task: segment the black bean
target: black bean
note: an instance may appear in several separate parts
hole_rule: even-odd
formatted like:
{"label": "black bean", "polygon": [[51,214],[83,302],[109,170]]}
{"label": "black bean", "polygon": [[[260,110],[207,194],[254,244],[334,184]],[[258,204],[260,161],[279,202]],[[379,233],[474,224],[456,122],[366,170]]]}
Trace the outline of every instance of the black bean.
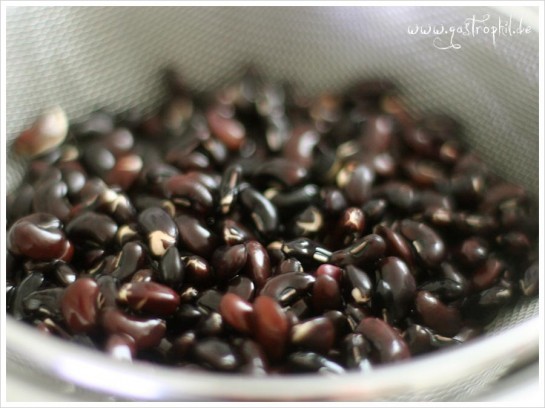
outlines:
{"label": "black bean", "polygon": [[210,338],[197,341],[192,349],[192,353],[197,361],[213,368],[214,369],[222,371],[232,371],[236,369],[240,363],[239,359],[231,345],[224,341],[218,339]]}
{"label": "black bean", "polygon": [[20,282],[17,286],[13,295],[10,309],[15,319],[20,320],[28,316],[24,307],[24,300],[30,295],[36,291],[41,287],[44,282],[44,278],[43,274],[37,272],[29,275]]}
{"label": "black bean", "polygon": [[219,188],[219,192],[220,196],[219,201],[220,209],[222,214],[228,214],[231,210],[236,201],[238,193],[240,182],[241,184],[242,168],[240,165],[233,165],[226,169],[225,173],[223,174],[222,181]]}
{"label": "black bean", "polygon": [[106,215],[93,212],[85,212],[70,221],[66,227],[66,233],[71,240],[82,245],[90,245],[90,246],[106,248],[111,244],[115,237],[118,227],[113,219]]}
{"label": "black bean", "polygon": [[178,230],[176,224],[170,215],[162,209],[158,207],[151,207],[141,212],[138,216],[138,224],[147,240],[151,254],[157,257],[163,256],[167,249],[177,244]]}
{"label": "black bean", "polygon": [[343,374],[345,371],[342,366],[314,352],[304,352],[300,351],[288,355],[288,364],[290,371],[306,373],[313,373],[313,372],[325,375],[334,375]]}
{"label": "black bean", "polygon": [[351,264],[360,265],[365,265],[376,261],[384,255],[386,248],[385,240],[380,236],[376,234],[370,234],[356,241],[346,248],[333,252],[329,260],[333,264],[343,266]]}
{"label": "black bean", "polygon": [[264,295],[273,298],[282,305],[287,305],[293,302],[311,289],[316,279],[311,275],[299,272],[293,272],[276,276],[269,279],[260,292],[260,295]]}
{"label": "black bean", "polygon": [[244,208],[248,212],[253,224],[257,231],[267,237],[271,237],[275,235],[277,231],[279,222],[277,210],[275,206],[264,196],[258,191],[251,187],[247,186],[242,188],[239,194],[241,203]]}
{"label": "black bean", "polygon": [[178,250],[174,245],[173,247],[168,248],[160,260],[159,263],[158,277],[160,281],[174,288],[180,288],[184,282],[185,273],[185,269],[179,254]]}
{"label": "black bean", "polygon": [[219,238],[213,233],[201,219],[190,215],[182,214],[175,218],[175,220],[179,234],[181,248],[189,250],[192,253],[207,258],[211,255],[218,245]]}

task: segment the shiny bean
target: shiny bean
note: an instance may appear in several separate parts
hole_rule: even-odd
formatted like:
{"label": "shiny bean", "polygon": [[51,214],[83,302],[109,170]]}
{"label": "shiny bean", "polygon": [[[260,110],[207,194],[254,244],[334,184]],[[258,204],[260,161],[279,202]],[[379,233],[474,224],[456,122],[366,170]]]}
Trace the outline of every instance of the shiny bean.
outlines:
{"label": "shiny bean", "polygon": [[249,214],[251,220],[257,231],[267,237],[273,237],[277,231],[279,221],[277,209],[269,200],[258,191],[251,187],[244,187],[239,194],[241,204]]}
{"label": "shiny bean", "polygon": [[357,265],[364,265],[372,263],[382,257],[386,249],[386,244],[383,238],[376,234],[369,234],[356,241],[346,248],[333,252],[329,260],[330,263],[341,266],[344,266],[352,264]]}
{"label": "shiny bean", "polygon": [[345,268],[346,285],[352,299],[359,304],[365,304],[371,301],[371,298],[373,290],[373,282],[364,271],[352,265],[347,265]]}
{"label": "shiny bean", "polygon": [[253,335],[255,339],[263,348],[268,357],[273,361],[279,360],[284,354],[286,350],[288,342],[290,328],[287,316],[283,311],[278,303],[273,299],[267,296],[258,296],[253,304],[254,310],[252,316],[253,326]]}
{"label": "shiny bean", "polygon": [[248,250],[244,244],[240,244],[229,247],[218,248],[214,253],[212,257],[212,265],[216,274],[220,280],[225,281],[229,280],[239,273],[243,269],[247,262],[248,256]]}
{"label": "shiny bean", "polygon": [[180,241],[181,247],[188,250],[194,254],[207,258],[211,255],[218,245],[218,237],[213,232],[209,230],[205,223],[201,220],[195,217],[185,214],[181,214],[175,218]]}
{"label": "shiny bean", "polygon": [[145,349],[157,346],[165,335],[166,329],[165,321],[160,319],[146,319],[129,316],[116,309],[106,309],[101,316],[101,324],[105,331],[110,334],[124,334],[129,336],[134,339],[137,350]]}
{"label": "shiny bean", "polygon": [[61,303],[61,310],[67,325],[75,333],[86,333],[94,329],[97,323],[97,304],[99,292],[99,288],[96,282],[89,278],[79,278],[72,284],[66,288]]}
{"label": "shiny bean", "polygon": [[139,242],[128,242],[123,247],[119,255],[119,259],[116,265],[116,269],[112,272],[112,276],[121,281],[125,280],[132,276],[136,271],[144,266],[146,255],[145,249]]}
{"label": "shiny bean", "polygon": [[232,293],[238,296],[242,299],[248,302],[252,300],[254,296],[255,292],[255,286],[252,280],[246,277],[242,276],[237,276],[229,281],[226,291],[229,293]]}
{"label": "shiny bean", "polygon": [[[382,296],[382,302],[389,311],[389,316],[393,322],[397,322],[403,319],[411,309],[416,293],[416,282],[407,264],[400,259],[395,257],[387,257],[380,261],[378,267],[378,282],[383,281],[385,285],[389,290],[389,296]],[[387,300],[391,297],[391,303]]]}
{"label": "shiny bean", "polygon": [[234,165],[227,168],[222,178],[222,181],[219,188],[220,199],[219,200],[220,209],[222,214],[227,214],[231,211],[234,204],[235,204],[238,193],[238,189],[241,181],[242,173],[242,167],[239,165]]}
{"label": "shiny bean", "polygon": [[245,244],[247,252],[247,262],[244,271],[252,280],[258,289],[263,287],[272,273],[269,256],[267,250],[257,241],[250,241]]}
{"label": "shiny bean", "polygon": [[274,299],[283,306],[292,303],[310,290],[315,281],[315,278],[309,274],[298,272],[293,272],[291,273],[282,274],[271,278],[267,281],[260,292],[260,295],[268,296]]}
{"label": "shiny bean", "polygon": [[62,258],[67,250],[68,241],[64,233],[61,228],[61,223],[59,219],[49,214],[43,213],[35,213],[22,218],[17,221],[12,225],[7,234],[7,248],[13,255],[28,257],[37,260],[42,261]]}
{"label": "shiny bean", "polygon": [[189,283],[193,284],[197,287],[205,287],[211,283],[213,279],[213,275],[212,268],[206,259],[196,255],[192,255],[183,258],[183,268],[185,276],[184,280],[185,280]]}
{"label": "shiny bean", "polygon": [[322,317],[318,317],[303,322],[293,326],[291,330],[291,341],[294,345],[303,349],[321,354],[325,354],[332,348],[335,338],[335,333],[334,326],[329,319]]}
{"label": "shiny bean", "polygon": [[108,216],[103,214],[99,214],[95,212],[85,212],[68,222],[66,228],[66,232],[69,238],[76,243],[98,247],[107,248],[114,240],[118,227],[114,220]]}
{"label": "shiny bean", "polygon": [[377,359],[383,363],[387,363],[406,359],[410,358],[410,352],[408,347],[403,339],[392,327],[382,320],[372,317],[366,317],[359,324],[355,330],[357,333],[361,333],[365,339],[369,341],[374,351],[378,354]]}
{"label": "shiny bean", "polygon": [[190,208],[200,213],[206,213],[210,212],[213,206],[213,197],[209,189],[203,184],[187,174],[180,174],[171,176],[163,182],[163,195],[178,206],[185,208]]}
{"label": "shiny bean", "polygon": [[425,224],[416,222],[411,220],[406,219],[400,222],[400,233],[410,242],[420,261],[427,267],[434,267],[440,264],[440,262],[445,258],[445,246],[443,240],[435,231]]}
{"label": "shiny bean", "polygon": [[253,309],[252,305],[233,293],[226,293],[222,298],[219,307],[219,312],[224,320],[227,323],[236,330],[247,335],[251,333],[252,317]]}
{"label": "shiny bean", "polygon": [[415,306],[417,314],[424,324],[434,330],[438,333],[445,336],[453,336],[458,333],[461,327],[461,318],[460,313],[457,309],[448,306],[444,304],[430,293],[425,291],[420,291],[416,295]]}
{"label": "shiny bean", "polygon": [[20,282],[14,290],[15,291],[12,297],[10,308],[12,314],[15,319],[20,320],[28,316],[24,307],[24,300],[30,295],[42,287],[44,280],[44,274],[37,272],[28,275]]}
{"label": "shiny bean", "polygon": [[519,282],[521,290],[525,296],[532,296],[538,293],[539,281],[539,266],[538,261],[535,261],[526,269],[522,277]]}
{"label": "shiny bean", "polygon": [[131,308],[136,311],[140,311],[162,317],[172,314],[176,309],[180,303],[180,296],[173,290],[170,287],[153,282],[131,282],[123,285],[120,289],[118,294],[118,298],[121,302],[125,303]]}
{"label": "shiny bean", "polygon": [[185,269],[179,254],[178,249],[174,246],[170,246],[166,251],[159,261],[158,277],[160,281],[173,288],[180,288],[184,282],[185,274]]}

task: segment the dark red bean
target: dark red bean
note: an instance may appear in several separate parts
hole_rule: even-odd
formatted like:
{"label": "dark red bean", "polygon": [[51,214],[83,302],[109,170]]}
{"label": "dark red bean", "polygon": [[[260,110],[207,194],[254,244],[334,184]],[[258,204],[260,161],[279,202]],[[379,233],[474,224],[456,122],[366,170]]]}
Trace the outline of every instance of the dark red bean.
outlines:
{"label": "dark red bean", "polygon": [[363,205],[370,197],[372,188],[375,178],[374,171],[368,166],[351,162],[341,169],[337,176],[337,184],[342,190],[349,203],[356,206]]}
{"label": "dark red bean", "polygon": [[333,252],[330,258],[329,262],[336,265],[343,266],[352,264],[357,265],[365,265],[376,261],[384,255],[386,248],[386,244],[383,238],[376,234],[369,234],[358,240],[346,248]]}
{"label": "dark red bean", "polygon": [[128,154],[118,158],[114,166],[106,175],[105,180],[109,185],[116,185],[120,187],[124,190],[130,189],[137,179],[143,166],[143,162],[139,155],[132,154]]}
{"label": "dark red bean", "polygon": [[219,312],[224,320],[226,322],[237,331],[246,334],[250,334],[252,329],[252,317],[253,309],[252,305],[247,302],[235,294],[231,293],[226,293],[222,298],[219,307]]}
{"label": "dark red bean", "polygon": [[377,234],[381,236],[384,240],[386,244],[386,254],[391,256],[395,256],[401,259],[410,266],[413,266],[415,262],[413,253],[409,244],[407,240],[397,232],[383,224],[380,224],[375,227],[373,231]]}
{"label": "dark red bean", "polygon": [[80,278],[66,288],[62,299],[61,308],[65,321],[72,332],[77,333],[86,333],[94,329],[97,323],[97,304],[99,292],[99,288],[96,282],[89,278]]}
{"label": "dark red bean", "polygon": [[118,227],[113,219],[106,215],[93,212],[85,212],[68,222],[66,228],[66,232],[69,238],[76,243],[98,247],[106,248],[111,244],[115,237]]}
{"label": "dark red bean", "polygon": [[320,354],[326,354],[333,346],[335,338],[335,327],[329,319],[322,317],[317,317],[298,324],[292,327],[291,332],[291,342],[296,346],[309,351],[313,351]]}
{"label": "dark red bean", "polygon": [[155,274],[153,270],[149,269],[141,269],[137,271],[136,271],[132,277],[130,282],[148,282],[152,281],[155,277]]}
{"label": "dark red bean", "polygon": [[463,241],[460,245],[458,251],[458,255],[456,259],[463,264],[467,266],[476,266],[480,264],[485,261],[488,257],[489,251],[487,243],[484,239],[477,237],[472,237]]}
{"label": "dark red bean", "polygon": [[420,160],[416,158],[405,159],[403,163],[403,168],[411,180],[419,187],[433,187],[446,178],[445,172],[442,166],[437,162],[429,160]]}
{"label": "dark red bean", "polygon": [[175,220],[178,227],[180,243],[182,249],[186,249],[195,254],[207,258],[211,255],[218,245],[218,237],[213,232],[209,230],[204,222],[197,218],[186,214],[178,215]]}
{"label": "dark red bean", "polygon": [[91,208],[96,211],[104,213],[112,217],[118,224],[126,224],[132,222],[136,217],[136,210],[127,195],[119,191],[113,189],[107,188],[98,193],[97,197],[91,205]]}
{"label": "dark red bean", "polygon": [[173,313],[180,303],[180,296],[173,290],[170,287],[153,282],[132,282],[124,285],[120,288],[118,295],[118,299],[126,304],[134,310],[152,314],[158,316],[167,316]]}
{"label": "dark red bean", "polygon": [[240,149],[246,140],[246,131],[244,126],[237,120],[233,118],[229,109],[224,109],[220,106],[208,110],[206,117],[211,131],[219,140],[225,144],[229,150],[234,151]]}
{"label": "dark red bean", "polygon": [[338,281],[328,275],[318,275],[312,289],[312,307],[318,312],[340,308],[342,304],[342,299]]}
{"label": "dark red bean", "polygon": [[13,255],[28,257],[35,260],[44,261],[62,258],[67,249],[67,240],[65,235],[61,229],[61,223],[59,219],[49,214],[41,213],[35,213],[20,219],[13,224],[7,234],[7,248]]}
{"label": "dark red bean", "polygon": [[433,350],[432,340],[433,334],[430,330],[420,325],[416,324],[411,324],[405,331],[403,334],[403,337],[409,347],[410,351],[413,356],[419,355],[429,351]]}
{"label": "dark red bean", "polygon": [[118,309],[106,309],[102,314],[101,319],[101,323],[105,331],[110,334],[124,334],[129,336],[134,339],[137,350],[145,349],[157,346],[165,335],[166,329],[165,321],[160,319],[146,319],[138,318],[126,315]]}
{"label": "dark red bean", "polygon": [[397,322],[404,318],[411,309],[416,293],[416,282],[407,264],[400,259],[395,257],[387,257],[380,261],[378,266],[379,284],[381,279],[389,290],[391,298],[391,303],[384,299],[385,305],[389,310],[393,322]]}
{"label": "dark red bean", "polygon": [[252,300],[254,296],[255,292],[255,286],[252,280],[246,277],[242,276],[237,276],[229,281],[226,292],[232,293],[238,296],[244,300],[248,302]]}
{"label": "dark red bean", "polygon": [[275,182],[279,183],[288,188],[296,186],[304,182],[308,175],[308,172],[306,168],[285,158],[274,158],[263,163],[256,168],[253,175],[259,180],[272,180]]}
{"label": "dark red bean", "polygon": [[419,291],[416,296],[415,305],[417,314],[424,324],[434,330],[438,333],[445,336],[453,336],[460,331],[462,322],[460,312],[455,308],[447,306],[441,302],[430,293],[425,291]]}
{"label": "dark red bean", "polygon": [[272,272],[271,270],[270,259],[266,249],[257,241],[250,241],[245,244],[247,252],[247,262],[244,271],[252,280],[255,284],[257,288],[261,288],[270,276]]}
{"label": "dark red bean", "polygon": [[309,168],[313,160],[313,152],[314,148],[318,143],[320,139],[320,135],[315,131],[308,128],[297,128],[299,129],[294,129],[290,137],[287,141],[282,151],[283,157],[304,167]]}
{"label": "dark red bean", "polygon": [[268,296],[274,299],[282,305],[287,305],[293,302],[304,294],[311,290],[312,286],[315,282],[315,278],[309,274],[298,272],[294,272],[290,273],[282,274],[271,278],[267,281],[260,292],[260,295]]}
{"label": "dark red bean", "polygon": [[472,285],[475,290],[480,291],[487,289],[494,285],[500,277],[501,273],[504,271],[505,267],[504,263],[499,260],[495,258],[488,258],[484,264],[475,270],[471,278]]}
{"label": "dark red bean", "polygon": [[229,280],[239,273],[243,269],[247,262],[248,256],[248,250],[244,244],[240,244],[229,247],[218,248],[214,253],[212,257],[212,265],[216,274],[220,280],[225,281]]}
{"label": "dark red bean", "polygon": [[64,111],[60,107],[55,107],[46,111],[33,123],[31,127],[26,130],[19,135],[14,144],[14,148],[17,153],[29,157],[33,157],[41,154],[53,149],[62,143],[66,137],[68,132],[68,119]]}
{"label": "dark red bean", "polygon": [[402,360],[410,358],[410,352],[408,347],[403,339],[392,327],[382,320],[372,317],[368,317],[363,319],[357,327],[355,331],[362,334],[371,344],[374,350],[378,353],[379,361],[386,363]]}
{"label": "dark red bean", "polygon": [[428,267],[434,267],[439,265],[445,256],[445,246],[442,239],[435,231],[425,224],[416,222],[411,220],[406,219],[400,222],[400,232],[406,239],[410,241],[412,246],[421,262]]}
{"label": "dark red bean", "polygon": [[341,282],[343,275],[343,270],[339,267],[334,265],[328,264],[321,264],[316,271],[316,277],[318,278],[322,275],[326,275],[334,279],[339,283]]}
{"label": "dark red bean", "polygon": [[254,310],[252,315],[253,327],[253,335],[255,339],[263,348],[268,357],[274,361],[279,360],[285,353],[288,341],[290,328],[287,316],[283,311],[278,303],[273,299],[267,296],[258,296],[253,304]]}
{"label": "dark red bean", "polygon": [[372,224],[377,223],[382,220],[385,214],[388,204],[386,200],[382,199],[371,199],[366,202],[362,207],[362,209],[368,222]]}

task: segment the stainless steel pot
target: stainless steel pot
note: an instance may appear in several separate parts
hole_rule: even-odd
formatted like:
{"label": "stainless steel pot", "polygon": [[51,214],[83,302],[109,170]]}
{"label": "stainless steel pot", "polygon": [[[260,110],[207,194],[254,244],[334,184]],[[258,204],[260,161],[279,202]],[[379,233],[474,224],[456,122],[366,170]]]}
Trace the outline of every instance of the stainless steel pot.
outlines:
{"label": "stainless steel pot", "polygon": [[[9,7],[7,11],[7,140],[12,140],[44,107],[54,104],[63,106],[72,120],[101,105],[115,110],[132,106],[153,110],[160,98],[158,70],[166,64],[175,64],[198,89],[211,89],[234,78],[242,65],[251,62],[269,78],[290,81],[300,93],[311,94],[324,89],[338,90],[360,78],[389,77],[397,81],[414,111],[444,111],[459,119],[466,129],[464,137],[502,176],[524,185],[536,201],[538,194],[538,35],[535,23],[537,10],[478,7],[250,7],[230,8],[202,7]],[[369,373],[329,377],[306,375],[294,377],[254,378],[230,375],[193,373],[137,362],[129,364],[111,360],[107,356],[52,338],[45,338],[8,316],[6,326],[8,374],[23,373],[30,379],[60,390],[71,383],[74,400],[89,394],[93,399],[164,400],[377,400],[413,401],[469,399],[517,366],[537,358],[539,337],[538,299],[521,301],[513,308],[504,311],[489,327],[487,335],[470,343],[401,364],[381,367]],[[20,178],[22,163],[11,154],[8,159],[7,188],[13,188]],[[530,30],[516,35],[502,35],[499,31],[511,15],[511,27],[530,26]],[[413,32],[417,26],[442,25],[448,33],[433,35]],[[467,35],[457,29],[482,28]]]}

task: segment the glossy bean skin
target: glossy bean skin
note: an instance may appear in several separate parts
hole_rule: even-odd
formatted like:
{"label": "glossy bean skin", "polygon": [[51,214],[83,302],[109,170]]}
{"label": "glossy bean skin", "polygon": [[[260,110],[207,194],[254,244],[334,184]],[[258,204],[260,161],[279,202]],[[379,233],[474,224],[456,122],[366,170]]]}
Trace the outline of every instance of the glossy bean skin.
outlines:
{"label": "glossy bean skin", "polygon": [[166,329],[165,321],[160,319],[145,319],[137,318],[123,314],[122,312],[116,309],[106,309],[101,316],[101,324],[105,331],[111,334],[124,334],[130,336],[135,342],[136,349],[145,349],[153,347],[159,344],[165,333]]}
{"label": "glossy bean skin", "polygon": [[286,314],[283,312],[278,303],[268,296],[258,296],[254,302],[253,306],[254,310],[252,316],[254,335],[257,342],[261,345],[268,356],[272,361],[280,359],[284,355],[288,341],[290,326]]}
{"label": "glossy bean skin", "polygon": [[226,281],[232,278],[236,275],[243,269],[247,262],[248,256],[248,252],[246,247],[243,243],[229,247],[219,248],[214,252],[212,259],[212,265],[217,276],[220,280]]}
{"label": "glossy bean skin", "polygon": [[180,296],[173,290],[170,287],[153,282],[132,282],[124,285],[120,288],[118,295],[119,300],[127,304],[134,310],[143,312],[162,317],[172,314],[177,308],[180,303]]}
{"label": "glossy bean skin", "polygon": [[7,235],[7,247],[10,252],[15,255],[24,256],[39,260],[60,259],[66,251],[67,239],[61,228],[61,222],[55,217],[51,215],[43,213],[35,213],[20,219],[12,225]]}
{"label": "glossy bean skin", "polygon": [[410,358],[410,352],[408,346],[399,334],[389,325],[380,319],[370,317],[363,319],[356,329],[356,332],[360,333],[372,344],[373,348],[377,350],[379,360],[386,363],[402,360]]}
{"label": "glossy bean skin", "polygon": [[421,262],[428,267],[432,267],[436,266],[444,259],[445,253],[445,248],[443,240],[436,232],[426,225],[422,223],[418,223],[410,220],[403,220],[400,224],[400,232],[405,238],[411,242],[412,246]]}
{"label": "glossy bean skin", "polygon": [[252,315],[253,309],[252,305],[248,303],[238,296],[232,293],[226,293],[222,298],[219,307],[219,311],[223,319],[231,326],[238,331],[247,334],[251,333],[252,323]]}
{"label": "glossy bean skin", "polygon": [[97,323],[97,304],[99,292],[99,288],[94,280],[87,278],[80,278],[66,288],[62,300],[61,307],[62,313],[67,324],[74,333],[85,333],[94,329]]}
{"label": "glossy bean skin", "polygon": [[353,243],[348,247],[344,249],[336,251],[331,255],[330,262],[339,266],[343,266],[351,264],[360,265],[364,265],[375,261],[382,257],[386,249],[386,245],[383,238],[375,234],[370,234]]}
{"label": "glossy bean skin", "polygon": [[66,233],[70,239],[77,243],[88,244],[98,247],[107,246],[114,240],[118,227],[113,219],[106,215],[93,212],[85,212],[68,222],[66,229]]}
{"label": "glossy bean skin", "polygon": [[257,288],[261,288],[272,274],[269,255],[266,249],[257,241],[250,241],[245,244],[247,252],[247,260],[245,268],[245,272],[254,282]]}
{"label": "glossy bean skin", "polygon": [[333,345],[335,338],[335,332],[333,324],[329,319],[322,317],[311,319],[293,326],[291,330],[291,342],[297,346],[303,347],[308,350],[323,354],[327,353]]}
{"label": "glossy bean skin", "polygon": [[291,272],[274,277],[268,280],[264,287],[260,290],[260,295],[268,296],[274,299],[282,305],[290,304],[304,293],[310,290],[316,279],[311,275],[299,272]]}
{"label": "glossy bean skin", "polygon": [[461,327],[461,317],[458,310],[445,305],[428,292],[420,291],[416,295],[415,304],[416,310],[425,325],[435,330],[440,334],[447,336],[453,336],[458,333]]}
{"label": "glossy bean skin", "polygon": [[[416,282],[407,265],[401,259],[394,257],[387,257],[380,261],[378,267],[379,283],[384,282],[383,287],[390,289],[388,294],[383,295],[383,304],[390,310],[390,314],[392,321],[396,322],[404,318],[411,308],[416,294]],[[391,298],[391,303],[386,299]]]}
{"label": "glossy bean skin", "polygon": [[206,258],[210,256],[214,250],[218,245],[218,237],[211,231],[207,227],[202,220],[192,216],[184,214],[177,216],[175,220],[179,234],[180,243],[183,248],[187,248],[192,253]]}
{"label": "glossy bean skin", "polygon": [[158,207],[151,207],[139,213],[138,220],[138,224],[142,231],[143,235],[147,237],[149,247],[152,254],[159,257],[163,255],[169,247],[177,244],[178,228],[171,216],[162,209]]}

